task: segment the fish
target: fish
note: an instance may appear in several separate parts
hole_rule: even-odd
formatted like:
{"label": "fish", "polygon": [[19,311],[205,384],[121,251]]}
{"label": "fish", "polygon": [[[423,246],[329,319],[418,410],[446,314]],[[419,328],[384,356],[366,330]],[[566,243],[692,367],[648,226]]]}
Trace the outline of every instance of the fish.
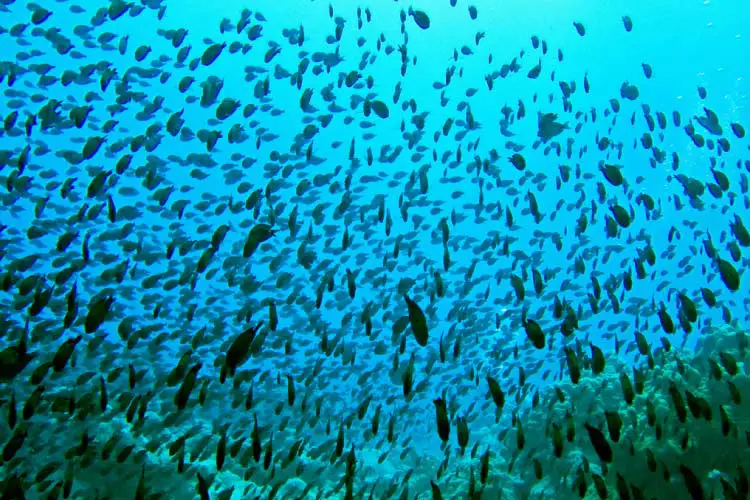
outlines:
{"label": "fish", "polygon": [[[635,4],[596,19],[572,19],[554,39],[538,31],[481,28],[478,5],[449,2],[392,9],[376,4],[348,9],[314,2],[285,10],[271,4],[201,9],[159,1],[112,0],[82,4],[1,2],[4,61],[0,63],[0,197],[4,214],[0,228],[0,403],[8,425],[2,443],[7,476],[0,484],[0,497],[272,498],[517,496],[528,498],[531,484],[544,497],[739,497],[748,493],[742,375],[748,362],[747,316],[748,174],[746,123],[741,79],[733,82],[735,93],[720,92],[735,68],[703,75],[677,74],[665,66],[660,35],[642,22],[646,13]],[[705,53],[746,47],[716,12],[715,26],[694,30]],[[691,59],[693,47],[676,38],[669,44],[669,57]],[[658,86],[689,89],[672,103],[654,96]],[[652,50],[647,59],[619,57],[646,39]],[[603,72],[597,50],[620,62]]]}
{"label": "fish", "polygon": [[583,425],[587,431],[590,441],[597,455],[601,461],[607,464],[612,463],[614,459],[614,453],[604,434],[597,428],[587,423]]}
{"label": "fish", "polygon": [[416,10],[410,7],[408,14],[413,18],[415,22],[421,29],[425,30],[429,29],[431,24],[429,16],[425,12],[421,10]]}
{"label": "fish", "polygon": [[438,398],[433,401],[435,406],[437,426],[438,434],[441,440],[444,442],[448,441],[450,434],[450,424],[448,419],[446,403],[442,398]]}
{"label": "fish", "polygon": [[428,339],[428,331],[426,318],[422,310],[417,303],[406,295],[403,295],[407,305],[409,322],[414,336],[418,344],[423,347],[427,345]]}

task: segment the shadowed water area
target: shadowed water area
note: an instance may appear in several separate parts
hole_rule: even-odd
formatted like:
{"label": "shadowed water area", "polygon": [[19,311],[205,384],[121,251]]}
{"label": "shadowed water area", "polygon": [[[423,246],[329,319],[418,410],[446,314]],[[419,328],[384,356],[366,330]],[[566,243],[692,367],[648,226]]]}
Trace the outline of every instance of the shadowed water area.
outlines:
{"label": "shadowed water area", "polygon": [[749,261],[750,91],[750,3],[736,1],[586,2],[576,0],[288,1],[107,0],[35,2],[0,0],[0,500],[31,499],[642,499],[745,499],[750,493],[749,285],[744,273]]}

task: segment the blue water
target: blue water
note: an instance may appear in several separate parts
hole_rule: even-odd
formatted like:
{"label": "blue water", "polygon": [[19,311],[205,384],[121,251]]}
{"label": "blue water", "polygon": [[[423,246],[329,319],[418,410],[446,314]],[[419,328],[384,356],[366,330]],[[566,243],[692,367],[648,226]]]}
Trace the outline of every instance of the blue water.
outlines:
{"label": "blue water", "polygon": [[[344,459],[329,463],[340,422],[347,422],[345,453],[354,448],[359,462],[353,491],[380,497],[412,469],[408,498],[429,498],[431,479],[442,485],[445,498],[465,493],[469,469],[490,448],[493,466],[485,495],[569,495],[562,470],[575,466],[549,456],[545,408],[552,387],[570,388],[563,347],[578,349],[588,358],[591,343],[604,350],[612,383],[600,384],[585,366],[586,381],[571,393],[581,448],[595,462],[582,425],[592,399],[619,400],[618,373],[644,361],[634,353],[633,337],[638,329],[658,352],[665,336],[687,364],[703,341],[728,328],[745,329],[747,318],[746,249],[735,263],[728,249],[735,214],[750,225],[750,204],[740,185],[748,174],[748,138],[736,138],[729,124],[748,124],[748,5],[741,2],[519,2],[476,2],[477,20],[471,20],[466,1],[330,3],[310,1],[240,2],[148,2],[142,12],[91,28],[88,42],[77,36],[103,4],[80,4],[85,13],[73,13],[71,1],[40,4],[54,13],[39,26],[28,26],[20,37],[2,33],[2,117],[18,108],[16,128],[0,132],[0,148],[11,153],[0,174],[4,186],[26,144],[31,145],[28,192],[3,192],[3,272],[12,272],[14,260],[36,252],[40,258],[31,270],[13,276],[43,275],[49,289],[58,270],[79,258],[84,234],[90,234],[91,263],[55,290],[49,307],[30,321],[32,349],[40,354],[0,395],[23,401],[34,391],[28,376],[66,340],[83,334],[73,365],[46,381],[42,409],[29,421],[29,437],[7,470],[29,473],[27,499],[39,495],[31,478],[50,460],[63,460],[77,477],[74,498],[131,498],[145,463],[146,485],[170,498],[189,498],[195,491],[195,471],[213,479],[211,497],[233,484],[235,498],[263,497],[286,477],[299,476],[278,495],[296,499],[307,483],[309,498],[343,498]],[[247,450],[255,416],[261,426],[264,446],[273,429],[278,477],[260,470],[249,480],[235,457],[218,474],[212,457],[223,428]],[[240,371],[258,370],[233,384],[218,382],[224,354],[236,335],[259,320],[269,323],[269,301],[276,303],[280,323]],[[98,458],[84,468],[80,458],[61,458],[86,428],[99,448],[116,429],[137,445],[135,455],[116,466]],[[119,368],[125,373],[109,385],[110,408],[76,420],[47,411],[55,395],[98,393],[98,377]],[[207,338],[190,359],[203,363],[190,406],[174,418],[174,390],[164,380],[202,328]],[[60,100],[63,117],[72,105],[92,105],[84,128],[36,125],[27,138],[22,125],[50,99]],[[102,169],[111,170],[137,137],[156,124],[160,140],[154,151],[136,150],[128,171],[111,177],[101,195],[87,200],[89,180]],[[33,64],[51,64],[50,76],[101,62],[117,71],[112,83],[102,91],[98,71],[88,81],[40,86]],[[393,336],[394,324],[408,312],[397,285],[405,278],[415,281],[408,293],[426,313],[429,341],[421,348],[409,330]],[[190,470],[180,476],[163,448],[194,425],[211,440],[204,453],[189,454]],[[545,480],[533,478],[527,449],[511,473],[515,444],[512,413],[522,414],[533,451],[545,446]],[[16,345],[29,314],[15,287],[0,295],[6,329],[1,346]],[[705,191],[702,210],[691,207],[677,174],[712,184],[711,159],[731,184],[719,199]],[[683,129],[689,122],[707,139],[718,140],[696,122],[706,107],[717,115],[731,151],[696,147]],[[436,432],[434,398],[445,397],[451,409],[450,461],[441,482],[435,474],[446,453]],[[212,152],[198,139],[173,138],[164,128],[170,114],[182,110],[187,128],[223,133]],[[96,334],[85,334],[82,323],[92,298],[114,295],[114,308]],[[709,236],[721,258],[733,263],[742,276],[738,291],[728,291],[703,246]],[[186,67],[213,42],[251,44],[246,54],[224,51],[211,66]],[[569,128],[550,142],[536,146],[538,113],[555,113]],[[125,424],[120,403],[140,394],[151,399],[143,428]],[[556,298],[580,312],[577,332],[565,339],[552,312]],[[5,1],[1,24],[6,31],[30,20],[33,3]],[[278,231],[247,260],[241,254],[249,228],[263,222]],[[692,297],[700,317],[689,335],[679,327],[677,291]],[[614,203],[633,211],[632,224],[607,239],[604,221]],[[466,416],[472,431],[468,451],[479,443],[474,457],[457,457],[455,416]],[[91,135],[104,135],[107,141],[93,158],[74,166],[62,154],[80,150]],[[231,228],[205,273],[193,268],[222,224]],[[546,349],[534,350],[522,326],[523,310],[544,328]],[[178,49],[163,35],[180,27],[189,30],[183,44],[193,46],[183,66],[174,64]],[[77,222],[80,207],[106,204],[109,194],[119,218],[111,223],[105,207],[94,221]],[[498,419],[484,380],[489,374],[500,381],[508,401]],[[224,81],[216,105],[200,106],[201,84],[212,75]],[[79,323],[62,331],[66,295],[76,281]],[[668,123],[650,133],[666,160],[651,165],[655,153],[640,142],[659,111]],[[649,244],[657,256],[645,279],[636,280],[633,262]],[[114,112],[118,83],[129,73],[131,91],[145,94]],[[303,472],[280,466],[296,440],[304,438]],[[620,165],[627,185],[612,187],[599,171],[600,162]],[[299,87],[273,75],[280,67],[294,74],[302,59],[312,59]],[[432,26],[422,31],[408,14],[403,37],[399,16],[411,7],[427,12]],[[376,458],[391,446],[381,442],[393,414],[399,443],[380,464]],[[389,118],[363,115],[364,99],[380,99],[389,107]],[[128,347],[117,329],[128,318],[145,336]],[[415,395],[403,397],[401,374],[413,355]],[[61,56],[47,39],[55,29],[72,41],[73,50]],[[229,96],[241,105],[225,122],[216,120],[216,106]],[[127,278],[121,283],[101,279],[101,273],[127,261]],[[488,86],[484,78],[515,59],[520,68]],[[678,331],[665,335],[655,312],[663,303]],[[69,230],[80,233],[62,257],[54,249],[58,237]],[[592,275],[602,284],[600,312],[591,314]],[[320,90],[330,83],[342,112],[330,112]],[[185,255],[165,256],[170,241],[196,243]],[[524,301],[516,301],[510,276],[526,274]],[[316,63],[316,54],[337,53],[341,61],[328,71]],[[440,220],[448,222],[450,266],[445,269]],[[335,284],[316,309],[316,291],[330,272]],[[226,138],[232,125],[241,124],[249,139],[233,145]],[[298,196],[299,183],[330,174],[330,180]],[[64,200],[55,185],[75,176],[73,199]],[[511,140],[527,162],[523,172],[510,165]],[[376,407],[382,407],[378,437],[368,439],[367,432]],[[418,131],[413,116],[424,117],[423,135],[411,149],[406,135]],[[378,160],[384,146],[404,149],[393,163]],[[264,192],[258,210],[245,209],[245,200],[255,189]],[[136,388],[127,388],[127,365],[144,373]],[[615,314],[605,292],[610,278],[622,310]],[[700,296],[703,286],[715,291],[719,305],[710,309]],[[103,237],[130,222],[134,230],[123,240]],[[343,350],[326,357],[319,348],[323,336]],[[73,436],[71,443],[50,445],[49,430]],[[284,32],[304,28],[303,46],[292,45]],[[533,291],[532,269],[546,276],[541,296]],[[287,375],[295,379],[296,405],[287,406]],[[506,105],[513,116],[507,138],[499,125]],[[216,163],[209,168],[185,163],[199,153]],[[381,200],[392,225],[389,236],[377,215]],[[244,7],[253,13],[241,35],[235,28]],[[252,411],[243,408],[251,377],[256,401]],[[136,77],[133,67],[160,69],[156,78]],[[620,96],[623,83],[638,86],[637,100]],[[560,81],[576,86],[564,110]],[[534,195],[542,216],[537,222],[529,212],[529,192]],[[340,84],[352,69],[362,74],[354,88]],[[435,271],[447,284],[444,298],[435,296]],[[162,208],[154,197],[155,191],[175,187]],[[373,335],[367,338],[361,314],[371,310]],[[651,195],[657,206],[647,217],[640,195]],[[356,297],[348,295],[346,268],[355,274]],[[489,160],[493,149],[500,157],[479,172],[474,159]],[[409,64],[401,77],[399,46],[406,46]],[[176,87],[188,73],[196,80],[185,94]],[[570,180],[556,187],[561,165],[571,168]],[[304,89],[312,89],[311,110],[300,109]],[[162,289],[183,274],[196,283]],[[270,92],[259,98],[253,91],[268,76]],[[633,289],[624,293],[622,276],[633,269]],[[31,454],[49,451],[50,459],[30,466]],[[300,135],[310,122],[319,128],[312,141]],[[441,336],[446,338],[447,362],[437,361]],[[110,118],[119,122],[111,133],[102,134],[99,127]],[[449,134],[433,138],[448,118],[455,120]],[[456,137],[465,128],[468,109],[479,126]],[[273,43],[282,49],[269,64],[263,58]],[[575,234],[582,213],[589,221],[583,238]],[[156,99],[164,99],[153,113],[143,117],[142,109]],[[207,404],[196,406],[197,392],[207,383]],[[141,45],[152,49],[140,64],[133,55]],[[357,407],[371,397],[366,418],[356,418]],[[27,228],[40,228],[46,235],[29,242]],[[149,167],[159,183],[150,189],[144,180]],[[164,273],[155,287],[146,289],[143,280]],[[547,44],[547,54],[531,46],[533,36]],[[543,69],[536,80],[526,74],[541,60]],[[249,42],[247,32],[262,25],[261,37]],[[181,219],[174,205],[181,199],[189,202]],[[315,255],[311,266],[300,265],[303,252]],[[89,370],[97,375],[77,385],[76,378]],[[24,68],[10,86],[9,68]],[[250,323],[236,321],[244,310],[253,313]],[[573,262],[581,257],[586,271],[576,274]],[[248,118],[241,113],[252,102],[258,109]],[[344,25],[340,40],[335,39],[336,18]],[[623,15],[632,18],[632,32],[624,30]],[[527,376],[524,388],[517,383],[521,366]],[[105,32],[114,34],[106,45],[96,40]],[[50,196],[40,217],[34,206]],[[281,273],[289,273],[288,285],[277,286]],[[603,183],[607,195],[600,202],[597,183]],[[562,154],[544,150],[559,141]],[[401,107],[414,98],[416,113]],[[346,198],[352,202],[342,213],[336,209]],[[318,361],[321,372],[305,383]],[[287,226],[296,211],[296,234]],[[585,25],[585,37],[578,34],[573,23]],[[99,335],[105,343],[85,348]],[[536,392],[545,404],[531,405]],[[318,400],[322,416],[312,417]],[[316,206],[324,221],[313,220]],[[604,136],[611,147],[597,147]]]}

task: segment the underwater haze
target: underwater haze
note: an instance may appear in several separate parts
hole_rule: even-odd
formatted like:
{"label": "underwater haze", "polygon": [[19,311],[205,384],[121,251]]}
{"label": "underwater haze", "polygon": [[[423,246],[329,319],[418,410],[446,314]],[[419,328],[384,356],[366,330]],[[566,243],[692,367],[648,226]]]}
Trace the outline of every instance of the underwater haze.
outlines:
{"label": "underwater haze", "polygon": [[750,495],[750,285],[743,275],[750,261],[750,64],[750,4],[745,1],[422,0],[418,1],[204,0],[0,0],[0,500],[29,499],[618,499],[745,499]]}

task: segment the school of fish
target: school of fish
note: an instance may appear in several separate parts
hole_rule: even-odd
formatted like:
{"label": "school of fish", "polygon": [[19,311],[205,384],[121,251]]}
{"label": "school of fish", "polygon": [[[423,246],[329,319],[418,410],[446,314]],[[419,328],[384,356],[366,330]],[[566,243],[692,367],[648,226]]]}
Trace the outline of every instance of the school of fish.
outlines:
{"label": "school of fish", "polygon": [[[698,115],[646,102],[639,96],[660,71],[646,62],[603,103],[586,100],[593,87],[613,82],[556,79],[566,62],[564,51],[535,34],[507,60],[496,61],[497,33],[467,32],[464,46],[452,48],[426,93],[414,82],[436,69],[422,66],[412,39],[425,41],[445,17],[431,18],[431,6],[395,6],[399,16],[377,22],[399,27],[387,36],[375,29],[375,8],[311,3],[327,15],[328,25],[307,25],[289,17],[281,33],[249,2],[202,40],[187,26],[170,26],[169,10],[179,8],[164,0],[0,1],[0,26],[0,192],[3,214],[0,220],[0,498],[163,499],[400,499],[747,498],[750,493],[750,385],[745,325],[750,314],[748,283],[750,145],[742,123],[713,112],[711,89],[697,86]],[[443,0],[470,24],[483,10],[460,0]],[[639,20],[625,15],[606,26],[635,36]],[[533,90],[531,100],[519,100],[504,89],[511,81]],[[567,27],[582,44],[590,43],[586,25],[572,18]],[[463,75],[470,65],[486,67],[484,79],[474,83]],[[151,44],[137,44],[138,29],[156,25]],[[662,178],[663,190],[645,189]]]}

